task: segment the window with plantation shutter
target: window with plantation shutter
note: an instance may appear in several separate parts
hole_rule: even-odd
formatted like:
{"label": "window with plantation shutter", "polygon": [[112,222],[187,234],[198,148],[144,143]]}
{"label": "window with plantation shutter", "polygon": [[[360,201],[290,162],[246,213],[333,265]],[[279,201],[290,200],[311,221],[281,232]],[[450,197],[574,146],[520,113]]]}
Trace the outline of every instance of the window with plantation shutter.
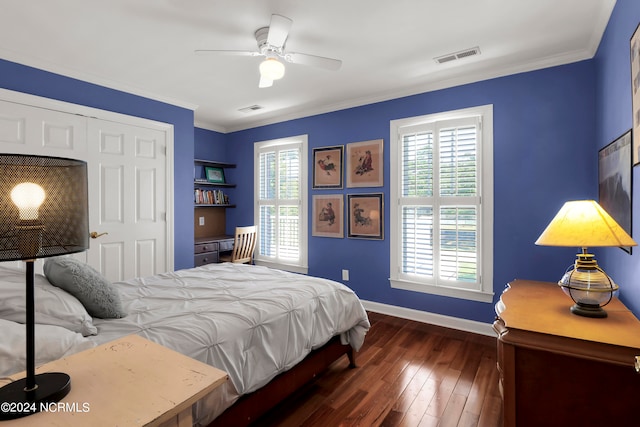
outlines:
{"label": "window with plantation shutter", "polygon": [[493,192],[492,105],[392,121],[390,139],[391,150],[390,217],[391,227],[395,232],[390,233],[391,256],[390,267],[392,287],[480,301],[491,302],[493,297],[492,269],[493,259]]}
{"label": "window with plantation shutter", "polygon": [[255,189],[256,208],[254,212],[255,222],[258,226],[258,232],[255,259],[256,263],[282,269],[305,273],[307,269],[307,240],[306,236],[307,208],[306,178],[307,174],[307,137],[307,135],[276,140],[255,143]]}

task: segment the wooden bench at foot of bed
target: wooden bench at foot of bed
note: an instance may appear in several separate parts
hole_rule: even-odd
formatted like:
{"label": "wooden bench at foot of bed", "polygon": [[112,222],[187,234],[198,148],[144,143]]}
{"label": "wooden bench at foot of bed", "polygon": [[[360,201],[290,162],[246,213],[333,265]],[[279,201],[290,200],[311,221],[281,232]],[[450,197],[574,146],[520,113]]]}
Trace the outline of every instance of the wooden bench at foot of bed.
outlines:
{"label": "wooden bench at foot of bed", "polygon": [[348,367],[355,368],[355,359],[353,350],[350,345],[342,345],[339,337],[335,336],[326,344],[322,347],[313,351],[298,364],[289,370],[277,376],[265,386],[254,392],[243,396],[213,421],[208,427],[232,427],[248,426],[287,397],[317,376],[346,353],[350,363]]}

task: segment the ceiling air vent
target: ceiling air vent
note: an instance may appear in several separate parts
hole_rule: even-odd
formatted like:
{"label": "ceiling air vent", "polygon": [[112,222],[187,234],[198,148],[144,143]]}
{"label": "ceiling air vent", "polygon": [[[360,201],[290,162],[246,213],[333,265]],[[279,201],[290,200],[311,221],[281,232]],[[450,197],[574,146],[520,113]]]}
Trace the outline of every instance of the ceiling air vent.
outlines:
{"label": "ceiling air vent", "polygon": [[448,54],[438,57],[434,58],[435,61],[440,64],[449,62],[460,59],[466,58],[472,56],[479,55],[480,51],[479,47],[473,47],[475,48],[466,49],[462,51],[457,52]]}
{"label": "ceiling air vent", "polygon": [[238,110],[244,113],[248,113],[259,110],[265,108],[259,105],[253,105],[246,107],[245,107]]}

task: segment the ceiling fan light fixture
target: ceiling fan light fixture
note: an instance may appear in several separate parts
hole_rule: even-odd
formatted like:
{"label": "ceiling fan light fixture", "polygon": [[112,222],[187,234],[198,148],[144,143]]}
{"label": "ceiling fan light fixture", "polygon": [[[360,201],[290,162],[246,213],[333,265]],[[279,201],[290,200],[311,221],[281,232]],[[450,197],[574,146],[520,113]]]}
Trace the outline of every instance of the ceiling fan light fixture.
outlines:
{"label": "ceiling fan light fixture", "polygon": [[267,57],[259,66],[260,75],[264,78],[270,80],[279,80],[284,76],[285,72],[285,66],[279,61],[275,58],[271,57]]}

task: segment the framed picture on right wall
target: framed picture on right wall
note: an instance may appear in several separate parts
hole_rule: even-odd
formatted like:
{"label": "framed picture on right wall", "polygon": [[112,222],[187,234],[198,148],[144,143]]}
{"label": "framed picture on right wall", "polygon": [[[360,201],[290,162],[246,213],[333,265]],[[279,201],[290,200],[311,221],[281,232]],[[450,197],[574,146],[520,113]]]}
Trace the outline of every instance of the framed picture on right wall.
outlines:
{"label": "framed picture on right wall", "polygon": [[[599,151],[598,156],[598,185],[599,203],[628,234],[632,236],[632,160],[632,131],[629,130]],[[625,251],[631,254],[631,247],[622,247]]]}
{"label": "framed picture on right wall", "polygon": [[630,40],[631,83],[632,93],[632,111],[633,117],[632,121],[633,127],[632,164],[635,165],[640,163],[640,24],[639,24]]}

